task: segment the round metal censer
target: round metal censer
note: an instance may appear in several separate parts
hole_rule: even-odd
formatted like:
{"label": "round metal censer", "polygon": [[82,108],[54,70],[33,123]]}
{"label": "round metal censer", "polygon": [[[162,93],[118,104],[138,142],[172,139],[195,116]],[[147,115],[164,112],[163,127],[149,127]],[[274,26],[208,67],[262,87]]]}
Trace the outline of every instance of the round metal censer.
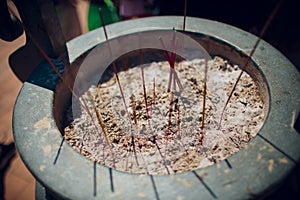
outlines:
{"label": "round metal censer", "polygon": [[[265,113],[266,117],[264,124],[258,135],[249,142],[246,147],[237,152],[226,160],[206,168],[170,175],[156,176],[125,173],[94,163],[72,149],[69,145],[64,143],[62,135],[62,126],[61,121],[71,96],[65,85],[58,81],[58,77],[47,62],[42,63],[32,74],[22,87],[15,106],[13,121],[15,142],[25,164],[41,185],[54,197],[60,199],[253,199],[263,196],[276,188],[289,174],[296,166],[300,157],[300,135],[293,127],[299,113],[300,86],[300,76],[296,69],[281,53],[266,42],[261,41],[251,59],[247,72],[257,82],[266,107]],[[219,55],[234,63],[243,65],[258,38],[251,34],[234,27],[214,21],[196,18],[187,18],[185,34],[200,43],[210,55]],[[151,30],[182,30],[182,23],[183,17],[173,17],[154,17],[121,22],[107,26],[107,31],[110,39]],[[68,48],[70,61],[73,62],[96,45],[105,43],[105,36],[102,28],[101,28],[74,39],[67,44]],[[61,60],[53,60],[57,67],[63,71],[64,67]],[[37,194],[37,197],[42,197],[42,188]],[[69,79],[70,84],[75,80]]]}

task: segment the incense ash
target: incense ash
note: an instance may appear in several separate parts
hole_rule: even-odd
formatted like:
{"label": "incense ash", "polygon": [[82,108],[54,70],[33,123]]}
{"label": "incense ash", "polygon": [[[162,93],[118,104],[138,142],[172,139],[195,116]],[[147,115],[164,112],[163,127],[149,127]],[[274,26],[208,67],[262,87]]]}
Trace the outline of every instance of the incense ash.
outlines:
{"label": "incense ash", "polygon": [[[175,71],[171,80],[171,69],[168,62],[153,62],[118,72],[123,98],[115,76],[97,86],[91,86],[79,99],[87,105],[88,109],[81,109],[81,116],[73,120],[71,105],[67,112],[67,120],[72,122],[64,130],[64,139],[77,151],[88,158],[100,164],[121,171],[132,173],[158,175],[179,173],[209,166],[227,158],[244,147],[258,133],[264,122],[264,105],[257,86],[253,80],[247,73],[243,73],[240,80],[226,109],[221,124],[219,123],[224,105],[241,70],[239,66],[231,64],[222,58],[216,56],[206,64],[204,59],[197,59],[179,62],[175,64]],[[205,110],[202,109],[205,97]],[[207,74],[204,72],[207,66]],[[91,111],[90,115],[87,110]]]}

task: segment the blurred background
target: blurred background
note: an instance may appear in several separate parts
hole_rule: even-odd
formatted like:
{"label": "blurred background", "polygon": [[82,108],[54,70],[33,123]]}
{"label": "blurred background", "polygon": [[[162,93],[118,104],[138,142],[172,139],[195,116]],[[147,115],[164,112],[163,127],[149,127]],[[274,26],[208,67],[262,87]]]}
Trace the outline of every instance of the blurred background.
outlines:
{"label": "blurred background", "polygon": [[[10,13],[20,13],[21,19],[29,30],[33,19],[38,22],[39,16],[57,16],[59,27],[55,27],[61,32],[64,42],[102,26],[99,15],[99,8],[101,8],[105,23],[108,24],[130,19],[160,15],[184,15],[185,0],[78,0],[29,0],[25,3],[20,0],[0,0],[0,124],[0,176],[1,180],[0,199],[34,199],[35,185],[35,180],[25,166],[15,148],[12,130],[12,115],[14,103],[23,82],[33,69],[42,60],[42,56],[33,52],[36,52],[23,32],[21,27]],[[232,25],[254,34],[258,35],[273,9],[278,2],[277,0],[261,1],[257,0],[245,1],[187,0],[187,16],[199,17],[214,20]],[[284,54],[299,70],[300,66],[300,28],[299,24],[300,14],[297,1],[287,0],[281,4],[280,9],[272,22],[263,39],[268,42]],[[275,193],[267,199],[300,199],[299,192],[299,166],[297,172]],[[44,36],[41,34],[34,36],[42,40]],[[299,119],[296,123],[299,131]],[[41,41],[41,46],[48,46]],[[47,53],[51,54],[51,49]]]}

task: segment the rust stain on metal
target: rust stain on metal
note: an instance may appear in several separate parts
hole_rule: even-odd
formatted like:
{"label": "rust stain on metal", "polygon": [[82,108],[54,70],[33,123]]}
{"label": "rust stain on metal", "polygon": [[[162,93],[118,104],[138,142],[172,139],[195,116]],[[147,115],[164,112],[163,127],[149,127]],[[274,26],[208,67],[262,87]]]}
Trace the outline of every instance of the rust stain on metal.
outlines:
{"label": "rust stain on metal", "polygon": [[172,182],[174,179],[174,175],[172,173],[169,177]]}
{"label": "rust stain on metal", "polygon": [[292,129],[294,129],[294,125],[296,121],[296,111],[295,109],[292,113],[292,117],[290,127]]}
{"label": "rust stain on metal", "polygon": [[287,164],[288,162],[289,161],[285,158],[280,158],[278,159],[279,163],[283,164]]}
{"label": "rust stain on metal", "polygon": [[138,192],[138,197],[141,198],[145,198],[146,196],[146,194],[142,192],[140,192],[139,194]]}
{"label": "rust stain on metal", "polygon": [[45,165],[41,165],[39,169],[42,173],[43,172],[45,168]]}
{"label": "rust stain on metal", "polygon": [[263,146],[258,149],[261,151],[267,149],[267,147],[265,146]]}
{"label": "rust stain on metal", "polygon": [[269,163],[268,167],[268,171],[271,172],[273,171],[274,165],[274,159],[271,159],[267,162]]}
{"label": "rust stain on metal", "polygon": [[37,129],[49,129],[51,128],[50,119],[46,117],[44,117],[44,118],[34,124],[34,128]]}
{"label": "rust stain on metal", "polygon": [[183,200],[184,198],[184,197],[180,195],[176,197],[176,200]]}
{"label": "rust stain on metal", "polygon": [[177,181],[182,183],[184,186],[188,188],[194,186],[185,178],[177,178]]}
{"label": "rust stain on metal", "polygon": [[262,154],[260,153],[258,153],[257,157],[257,161],[260,161],[262,158]]}
{"label": "rust stain on metal", "polygon": [[43,150],[44,154],[48,156],[49,155],[50,155],[52,149],[50,145],[47,145],[43,147]]}

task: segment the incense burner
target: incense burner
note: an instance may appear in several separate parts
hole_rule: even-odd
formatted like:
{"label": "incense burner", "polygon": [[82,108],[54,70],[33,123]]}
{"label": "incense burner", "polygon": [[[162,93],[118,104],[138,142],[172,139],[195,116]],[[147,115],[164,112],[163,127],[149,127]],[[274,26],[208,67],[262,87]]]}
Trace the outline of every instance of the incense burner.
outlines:
{"label": "incense burner", "polygon": [[[295,167],[300,157],[300,135],[293,127],[299,112],[300,87],[294,87],[300,84],[300,76],[296,69],[281,53],[266,42],[261,41],[254,53],[246,70],[258,85],[265,104],[265,112],[266,118],[263,126],[256,137],[252,139],[247,146],[224,161],[209,167],[192,171],[171,175],[156,176],[131,174],[122,172],[96,164],[74,151],[69,145],[65,144],[61,133],[63,128],[62,121],[66,107],[71,98],[71,93],[67,90],[66,85],[58,81],[58,77],[47,62],[43,63],[35,70],[24,84],[17,99],[14,112],[14,135],[17,147],[24,162],[40,184],[54,197],[66,199],[116,199],[135,199],[139,198],[154,199],[175,199],[179,198],[198,199],[212,199],[216,198],[229,199],[248,199],[260,197],[275,189],[288,175]],[[257,40],[256,36],[231,26],[217,22],[198,18],[187,18],[185,33],[203,46],[210,55],[219,55],[234,63],[243,65]],[[107,27],[108,34],[111,39],[150,30],[171,30],[174,26],[175,30],[182,30],[182,23],[183,17],[152,17],[113,24]],[[77,62],[84,58],[83,54],[91,49],[96,45],[105,43],[104,31],[100,28],[74,39],[67,44],[70,62]],[[53,60],[56,65],[62,72],[65,68],[61,60]],[[75,77],[66,76],[66,81],[72,85]],[[37,196],[43,195],[43,189],[38,189]]]}

